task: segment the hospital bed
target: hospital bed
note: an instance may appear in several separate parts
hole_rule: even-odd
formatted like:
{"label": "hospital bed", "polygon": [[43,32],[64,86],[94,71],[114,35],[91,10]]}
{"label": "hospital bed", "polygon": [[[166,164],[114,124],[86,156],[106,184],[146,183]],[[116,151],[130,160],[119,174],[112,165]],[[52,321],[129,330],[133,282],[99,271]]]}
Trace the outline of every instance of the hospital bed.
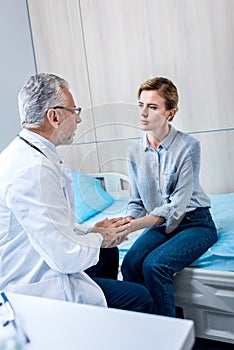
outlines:
{"label": "hospital bed", "polygon": [[[234,344],[234,193],[210,195],[212,206],[211,213],[218,230],[218,241],[190,266],[175,275],[174,281],[176,304],[182,311],[184,318],[193,320],[195,325],[195,333],[197,337],[232,343]],[[92,225],[96,222],[106,218],[125,216],[126,208],[129,196],[128,185],[128,176],[116,173],[100,173],[87,175],[79,173],[73,172],[73,178],[75,194],[75,210],[77,222]],[[120,256],[120,266],[124,256],[132,244],[143,231],[138,231],[129,235],[129,240],[124,242],[119,246]]]}

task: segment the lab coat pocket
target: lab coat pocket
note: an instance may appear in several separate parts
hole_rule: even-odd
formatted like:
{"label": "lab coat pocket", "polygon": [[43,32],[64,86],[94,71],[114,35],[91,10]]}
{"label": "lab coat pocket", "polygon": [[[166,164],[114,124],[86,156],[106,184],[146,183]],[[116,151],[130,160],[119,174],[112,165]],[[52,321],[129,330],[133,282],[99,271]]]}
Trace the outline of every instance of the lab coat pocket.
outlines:
{"label": "lab coat pocket", "polygon": [[35,283],[17,284],[11,284],[6,287],[5,290],[6,291],[14,293],[24,294],[28,295],[48,298],[53,299],[66,300],[66,298],[63,284],[62,277],[57,276],[59,277],[54,277],[50,279],[41,281]]}

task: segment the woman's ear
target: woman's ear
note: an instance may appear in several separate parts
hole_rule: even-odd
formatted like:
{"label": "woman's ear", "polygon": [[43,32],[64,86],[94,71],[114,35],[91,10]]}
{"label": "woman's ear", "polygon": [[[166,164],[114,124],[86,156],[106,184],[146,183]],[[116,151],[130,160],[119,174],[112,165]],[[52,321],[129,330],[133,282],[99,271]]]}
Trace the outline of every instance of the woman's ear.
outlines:
{"label": "woman's ear", "polygon": [[177,109],[175,108],[172,109],[168,111],[168,116],[167,117],[168,121],[172,121],[177,111]]}

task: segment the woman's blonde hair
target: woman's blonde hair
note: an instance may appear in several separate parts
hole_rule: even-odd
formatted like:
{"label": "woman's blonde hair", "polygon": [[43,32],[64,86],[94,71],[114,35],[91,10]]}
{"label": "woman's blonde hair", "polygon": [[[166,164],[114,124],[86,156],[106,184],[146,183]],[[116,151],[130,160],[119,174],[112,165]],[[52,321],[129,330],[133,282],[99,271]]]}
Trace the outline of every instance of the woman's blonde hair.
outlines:
{"label": "woman's blonde hair", "polygon": [[176,87],[172,81],[166,78],[162,77],[155,77],[157,78],[149,79],[141,84],[139,88],[137,95],[139,100],[142,91],[147,90],[157,90],[159,95],[165,99],[165,104],[166,110],[170,110],[174,108],[175,108],[177,112],[178,108],[178,103],[179,99],[178,92]]}

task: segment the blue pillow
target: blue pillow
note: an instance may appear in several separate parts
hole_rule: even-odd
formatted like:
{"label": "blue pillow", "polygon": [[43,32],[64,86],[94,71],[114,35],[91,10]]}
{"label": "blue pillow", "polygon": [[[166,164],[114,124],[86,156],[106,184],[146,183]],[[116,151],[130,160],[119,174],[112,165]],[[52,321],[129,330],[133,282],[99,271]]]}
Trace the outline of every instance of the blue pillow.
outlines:
{"label": "blue pillow", "polygon": [[115,200],[115,199],[106,192],[104,190],[101,185],[100,181],[92,177],[85,174],[76,172],[72,172],[73,183],[74,187],[75,205],[75,210],[76,220],[78,223],[82,223],[97,214],[111,205]]}
{"label": "blue pillow", "polygon": [[206,252],[189,266],[195,267],[204,268],[215,270],[234,271],[234,193],[228,193],[224,194],[210,195],[211,203],[211,212],[212,216],[217,228],[218,237],[218,241],[206,251]]}
{"label": "blue pillow", "polygon": [[230,233],[234,234],[234,192],[231,193],[211,195],[209,195],[209,196],[211,200],[211,213],[214,221],[217,227],[217,230],[219,235],[225,233]]}

